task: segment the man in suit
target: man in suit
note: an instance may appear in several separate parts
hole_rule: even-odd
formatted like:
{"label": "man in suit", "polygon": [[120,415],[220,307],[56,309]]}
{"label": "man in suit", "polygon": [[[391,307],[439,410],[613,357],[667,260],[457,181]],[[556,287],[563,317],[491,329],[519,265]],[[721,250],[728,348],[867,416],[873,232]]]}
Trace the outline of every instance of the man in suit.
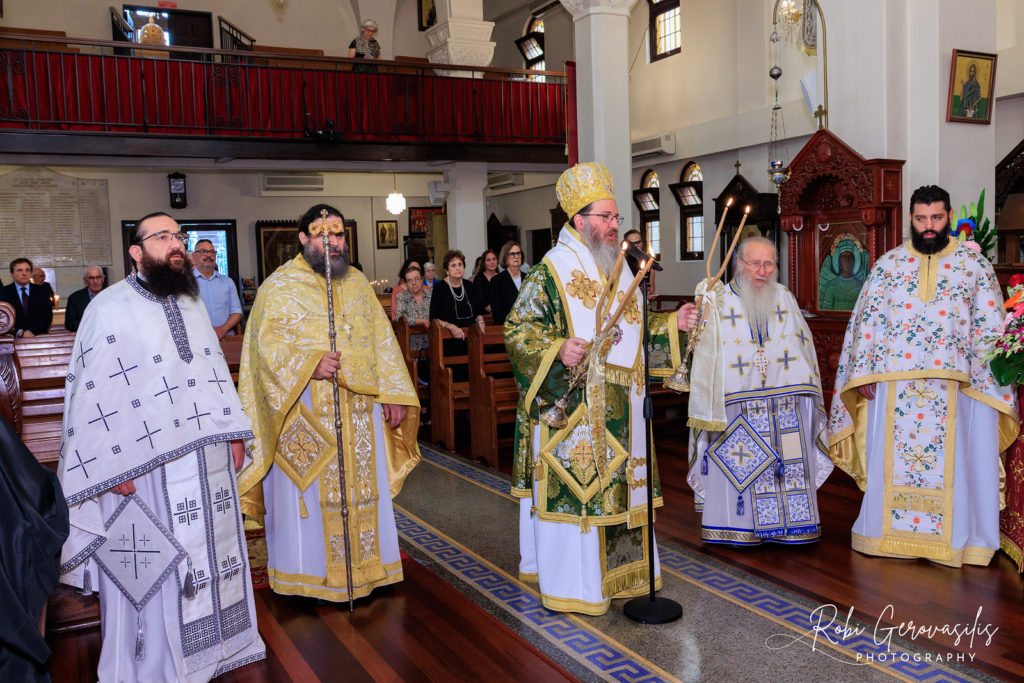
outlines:
{"label": "man in suit", "polygon": [[33,264],[26,258],[18,258],[10,262],[10,270],[15,281],[0,290],[0,299],[11,304],[16,312],[14,333],[16,337],[30,337],[47,333],[52,322],[52,303],[43,287],[31,283]]}
{"label": "man in suit", "polygon": [[70,295],[67,301],[65,317],[65,328],[70,331],[76,331],[82,319],[85,309],[95,296],[103,289],[105,282],[105,277],[102,270],[97,266],[93,265],[88,267],[83,278],[86,287],[76,291]]}

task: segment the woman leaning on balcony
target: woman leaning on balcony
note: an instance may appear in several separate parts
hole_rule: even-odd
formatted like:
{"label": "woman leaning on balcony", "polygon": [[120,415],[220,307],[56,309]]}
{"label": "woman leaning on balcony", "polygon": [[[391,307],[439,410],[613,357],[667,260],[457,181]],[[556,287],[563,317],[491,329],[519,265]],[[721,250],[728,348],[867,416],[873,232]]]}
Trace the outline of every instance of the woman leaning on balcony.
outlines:
{"label": "woman leaning on balcony", "polygon": [[[380,60],[381,46],[374,37],[378,30],[376,22],[371,19],[367,19],[360,25],[360,35],[349,44],[348,58]],[[353,66],[353,71],[365,73],[376,72],[378,68],[374,65],[368,65],[358,64]]]}

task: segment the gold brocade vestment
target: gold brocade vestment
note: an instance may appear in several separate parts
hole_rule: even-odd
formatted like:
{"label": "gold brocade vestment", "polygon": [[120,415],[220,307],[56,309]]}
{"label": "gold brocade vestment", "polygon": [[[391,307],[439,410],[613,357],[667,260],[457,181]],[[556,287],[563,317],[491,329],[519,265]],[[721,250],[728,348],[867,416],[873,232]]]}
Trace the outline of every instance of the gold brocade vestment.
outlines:
{"label": "gold brocade vestment", "polygon": [[[308,518],[304,492],[316,483],[323,527],[323,539],[327,565],[324,586],[345,586],[345,576],[338,462],[331,381],[311,379],[319,361],[330,348],[326,302],[326,282],[300,255],[274,272],[260,287],[247,327],[239,374],[239,392],[243,407],[252,418],[255,437],[248,445],[254,461],[238,475],[244,513],[262,520],[264,512],[262,481],[274,464],[299,491],[299,518]],[[343,279],[334,281],[336,344],[340,355],[338,376],[353,570],[354,597],[365,594],[386,574],[379,551],[377,457],[385,456],[391,497],[398,494],[406,476],[420,459],[416,437],[419,421],[419,403],[388,319],[362,273],[352,268]],[[374,403],[408,406],[405,418],[396,430],[385,425],[376,433],[373,418]],[[383,433],[383,443],[376,443],[376,434]]]}

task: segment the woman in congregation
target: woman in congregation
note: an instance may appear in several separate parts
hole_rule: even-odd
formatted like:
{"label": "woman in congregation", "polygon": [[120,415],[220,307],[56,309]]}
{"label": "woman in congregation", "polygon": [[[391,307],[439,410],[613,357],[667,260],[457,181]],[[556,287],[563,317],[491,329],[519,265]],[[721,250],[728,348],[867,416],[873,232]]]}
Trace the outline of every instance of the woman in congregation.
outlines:
{"label": "woman in congregation", "polygon": [[414,267],[422,271],[418,262],[412,259],[407,259],[402,265],[399,271],[397,285],[392,289],[391,296],[391,316],[392,320],[398,320],[397,305],[397,300],[398,294],[406,291],[407,287],[405,281],[406,274],[409,268]]}
{"label": "woman in congregation", "polygon": [[477,298],[473,283],[463,277],[465,270],[465,257],[461,251],[451,250],[444,255],[443,267],[447,275],[444,279],[439,281],[432,290],[430,306],[430,318],[442,320],[442,327],[447,328],[458,341],[466,338],[465,328],[474,323],[483,328],[483,312],[477,309],[474,302]]}
{"label": "woman in congregation", "polygon": [[[431,291],[423,286],[422,274],[418,266],[412,264],[406,271],[404,280],[406,289],[397,295],[397,318],[404,318],[410,326],[428,326],[430,317]],[[411,334],[409,339],[410,355],[417,359],[418,376],[422,381],[428,377],[429,365],[426,361],[426,350],[429,344],[428,334]]]}
{"label": "woman in congregation", "polygon": [[477,299],[474,303],[484,313],[491,313],[489,292],[491,280],[498,275],[498,257],[494,250],[488,248],[481,255],[471,278]]}
{"label": "woman in congregation", "polygon": [[[380,60],[381,48],[375,37],[378,30],[376,22],[371,19],[367,19],[360,25],[360,35],[349,44],[348,58],[353,58],[371,60]],[[377,71],[377,66],[369,64],[356,64],[353,68],[354,72],[372,73]]]}
{"label": "woman in congregation", "polygon": [[489,292],[490,306],[494,324],[499,325],[503,324],[518,296],[522,281],[521,266],[523,262],[523,253],[520,244],[515,241],[508,241],[501,249],[498,260],[504,270],[497,275],[490,281]]}
{"label": "woman in congregation", "polygon": [[424,265],[423,282],[425,287],[431,288],[439,281],[436,275],[436,267],[434,263],[428,261]]}

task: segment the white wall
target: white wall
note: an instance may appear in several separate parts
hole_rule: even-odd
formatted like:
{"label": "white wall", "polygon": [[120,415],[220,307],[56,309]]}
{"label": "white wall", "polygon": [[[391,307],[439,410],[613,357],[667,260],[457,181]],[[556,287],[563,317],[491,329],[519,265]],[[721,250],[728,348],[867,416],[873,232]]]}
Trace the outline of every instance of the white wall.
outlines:
{"label": "white wall", "polygon": [[[484,7],[484,19],[496,22],[490,39],[496,44],[491,66],[498,68],[521,69],[525,67],[522,55],[514,42],[523,36],[530,17],[526,3],[514,11],[510,11],[506,2],[493,2]],[[574,58],[574,38],[572,16],[563,8],[559,7],[548,11],[542,18],[545,30],[544,46],[546,68],[551,71],[562,71],[566,68],[564,62]]]}
{"label": "white wall", "polygon": [[[393,185],[392,174],[326,174],[324,193],[302,196],[260,196],[260,173],[190,171],[186,174],[188,205],[184,210],[169,210],[167,174],[171,169],[88,169],[77,167],[53,167],[54,171],[73,177],[108,180],[113,261],[110,265],[111,282],[124,277],[121,220],[135,220],[152,211],[166,211],[177,219],[235,219],[237,227],[237,239],[240,277],[256,277],[257,251],[255,224],[257,220],[293,220],[313,204],[323,202],[333,205],[357,223],[358,258],[368,279],[389,279],[393,285],[402,261],[402,237],[408,235],[408,210],[396,218],[386,211],[385,200]],[[440,180],[440,174],[399,174],[398,188],[406,197],[408,206],[430,206],[424,190],[427,180]],[[375,220],[399,220],[399,249],[376,250]],[[0,264],[19,256],[32,258],[34,254],[0,254]],[[12,172],[17,167],[0,167],[0,174]],[[58,292],[64,298],[71,290]]]}
{"label": "white wall", "polygon": [[538,262],[529,243],[528,231],[539,229],[551,229],[551,210],[557,206],[558,202],[556,197],[554,183],[545,186],[489,197],[487,201],[487,216],[493,213],[503,225],[516,225],[519,229],[519,240],[525,252],[526,262],[532,265]]}

